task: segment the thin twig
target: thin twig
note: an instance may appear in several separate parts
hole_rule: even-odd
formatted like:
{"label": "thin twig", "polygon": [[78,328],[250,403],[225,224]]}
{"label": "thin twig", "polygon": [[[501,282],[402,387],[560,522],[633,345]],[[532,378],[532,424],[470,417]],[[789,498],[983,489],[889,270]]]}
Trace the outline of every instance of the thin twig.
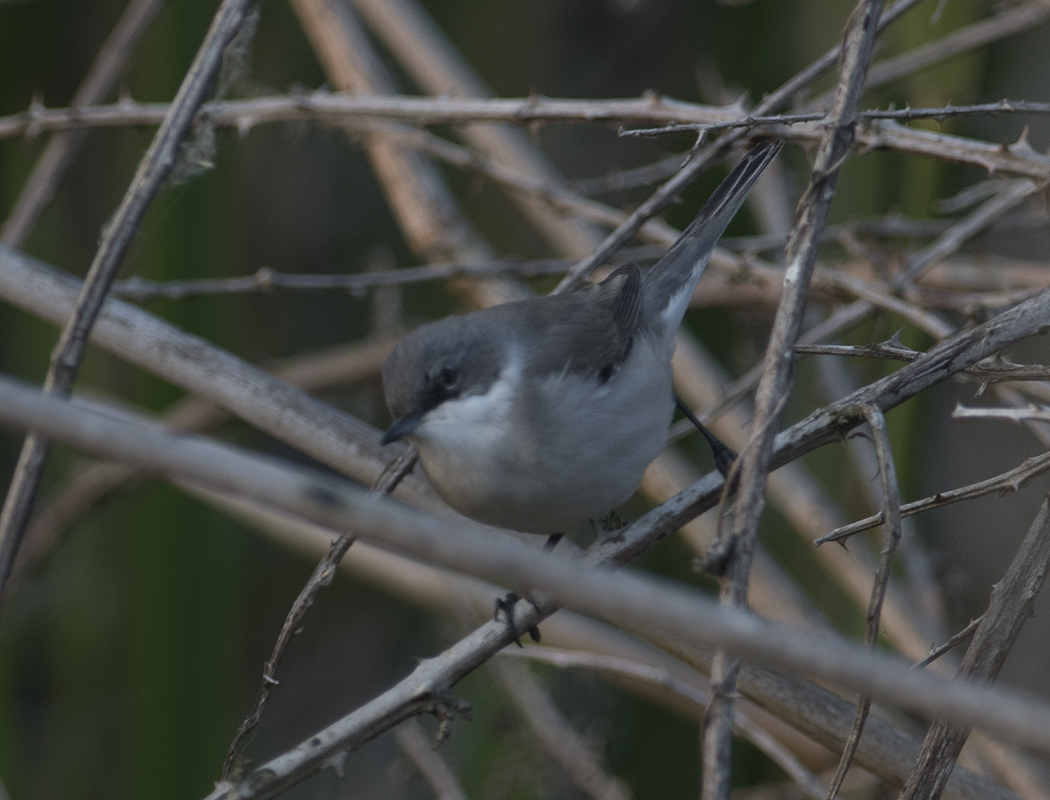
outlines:
{"label": "thin twig", "polygon": [[[956,105],[948,104],[944,106],[922,108],[884,109],[870,109],[859,111],[857,117],[862,120],[891,120],[902,122],[931,119],[941,122],[952,117],[993,116],[1016,114],[1027,114],[1035,116],[1050,116],[1050,103],[1009,100],[1005,98],[995,103]],[[705,134],[739,128],[751,129],[765,126],[798,125],[804,123],[825,122],[829,115],[823,112],[764,115],[749,115],[733,120],[705,123],[670,123],[660,127],[629,129],[621,129],[619,133],[624,137],[641,137],[650,138],[669,134],[686,132]]]}
{"label": "thin twig", "polygon": [[[881,610],[889,583],[893,559],[902,534],[899,488],[884,415],[877,407],[869,405],[862,408],[871,431],[878,463],[886,522],[879,562],[873,582],[866,617],[865,644],[873,650],[878,646]],[[870,709],[872,698],[868,695],[863,695],[858,702],[855,719],[828,792],[829,800],[840,790],[857,749]]]}
{"label": "thin twig", "polygon": [[[729,532],[731,553],[721,585],[720,601],[731,606],[746,606],[748,583],[758,524],[765,503],[764,486],[774,448],[775,425],[792,384],[794,368],[794,347],[800,334],[807,291],[837,180],[838,172],[853,143],[856,117],[864,79],[874,45],[883,4],[881,0],[862,0],[853,12],[844,37],[839,85],[830,124],[817,155],[809,187],[800,203],[792,236],[788,245],[783,295],[770,337],[764,369],[757,390],[751,440],[741,457],[740,483]],[[704,737],[703,800],[722,800],[729,795],[729,768],[732,738],[732,700],[741,663],[737,658],[719,651],[712,667],[713,694]]]}
{"label": "thin twig", "polygon": [[[848,357],[885,359],[912,362],[921,356],[921,352],[901,345],[897,339],[885,342],[865,345],[800,344],[796,346],[796,354],[843,356]],[[997,355],[988,361],[973,365],[960,373],[973,376],[984,383],[991,383],[1011,381],[1043,381],[1050,380],[1050,367],[1034,364],[1017,364],[1008,361]]]}
{"label": "thin twig", "polygon": [[1044,407],[1030,406],[1026,408],[986,408],[966,407],[958,404],[952,413],[952,419],[992,419],[1007,420],[1019,423],[1029,421],[1050,422],[1050,408]]}
{"label": "thin twig", "polygon": [[[1038,513],[1002,580],[993,586],[989,606],[982,616],[959,670],[960,678],[978,679],[987,682],[995,679],[1025,621],[1031,616],[1034,603],[1050,570],[1050,499],[1045,498]],[[927,733],[911,774],[900,795],[901,800],[915,800],[938,797],[969,734],[969,729],[942,720],[934,723]]]}
{"label": "thin twig", "polygon": [[[1001,495],[1017,491],[1036,477],[1050,470],[1050,453],[1045,453],[1038,456],[1026,459],[1021,465],[994,477],[959,488],[938,493],[923,499],[902,505],[900,509],[902,516],[909,516],[929,510],[994,493]],[[853,535],[881,524],[884,520],[883,511],[879,513],[839,528],[814,541],[814,545],[818,546],[833,541],[842,541]]]}
{"label": "thin twig", "polygon": [[979,625],[981,621],[981,616],[970,621],[965,627],[954,634],[942,644],[931,648],[929,654],[914,665],[918,668],[924,668],[943,655],[956,647],[972,635]]}
{"label": "thin twig", "polygon": [[[44,388],[47,393],[62,397],[68,396],[77,376],[88,337],[123,258],[150,204],[177,163],[178,149],[189,131],[197,112],[204,101],[222,64],[223,53],[240,28],[255,0],[223,0],[201,46],[148,150],[140,162],[135,176],[113,218],[103,231],[102,238],[79,297],[52,353]],[[48,452],[47,439],[31,432],[26,438],[0,517],[0,598],[9,576],[31,511]]]}
{"label": "thin twig", "polygon": [[[279,684],[277,673],[281,662],[293,637],[299,633],[302,621],[322,588],[330,584],[344,555],[357,538],[356,534],[343,532],[332,541],[327,553],[322,557],[293,603],[280,630],[270,657],[264,666],[261,686],[255,707],[240,725],[228,749],[222,768],[221,780],[227,779],[236,766],[242,751],[262,719],[272,690]],[[388,466],[375,482],[368,497],[388,496],[412,470],[418,458],[418,452],[413,448],[408,448]]]}
{"label": "thin twig", "polygon": [[[193,297],[230,294],[263,294],[275,291],[342,291],[357,295],[377,287],[397,286],[469,276],[510,275],[529,278],[563,274],[572,262],[566,259],[517,259],[507,258],[493,261],[459,262],[436,262],[421,266],[379,271],[347,274],[319,274],[285,273],[265,266],[253,274],[227,278],[204,278],[168,281],[157,281],[136,276],[114,282],[113,293],[137,303],[160,298],[179,300]],[[656,260],[665,252],[662,247],[644,246],[624,250],[610,263],[614,265],[630,261]]]}

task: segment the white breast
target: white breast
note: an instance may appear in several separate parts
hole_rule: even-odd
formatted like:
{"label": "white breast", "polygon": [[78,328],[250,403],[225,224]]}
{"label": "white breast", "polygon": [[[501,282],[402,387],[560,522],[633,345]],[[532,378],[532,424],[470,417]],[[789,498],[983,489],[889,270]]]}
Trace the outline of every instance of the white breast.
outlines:
{"label": "white breast", "polygon": [[606,384],[568,371],[523,383],[521,360],[513,361],[486,395],[447,401],[430,413],[413,435],[427,476],[445,501],[462,513],[485,522],[522,531],[545,533],[572,531],[590,519],[598,519],[631,496],[640,483],[643,472],[664,446],[673,408],[669,358],[664,348],[639,336],[628,359]]}

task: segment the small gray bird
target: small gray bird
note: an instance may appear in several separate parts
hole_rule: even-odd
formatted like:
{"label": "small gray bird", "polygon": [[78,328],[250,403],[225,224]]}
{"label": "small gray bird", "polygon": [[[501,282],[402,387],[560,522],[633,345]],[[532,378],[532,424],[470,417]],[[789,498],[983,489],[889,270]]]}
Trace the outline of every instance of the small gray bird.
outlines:
{"label": "small gray bird", "polygon": [[560,534],[603,516],[635,493],[645,470],[664,447],[674,407],[671,363],[677,328],[716,243],[761,174],[783,146],[780,140],[761,143],[744,156],[666,255],[644,276],[634,264],[621,267],[600,283],[580,291],[513,302],[427,324],[407,335],[390,354],[382,370],[386,401],[394,421],[382,438],[384,445],[404,437],[417,446],[422,467],[435,490],[454,509],[481,522],[525,532]]}

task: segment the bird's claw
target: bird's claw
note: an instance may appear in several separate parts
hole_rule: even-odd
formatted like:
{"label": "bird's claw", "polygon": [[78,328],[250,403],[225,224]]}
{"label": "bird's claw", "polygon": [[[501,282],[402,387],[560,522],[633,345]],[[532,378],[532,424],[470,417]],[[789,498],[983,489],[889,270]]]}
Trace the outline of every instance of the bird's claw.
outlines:
{"label": "bird's claw", "polygon": [[[514,642],[520,647],[524,647],[520,640],[521,634],[518,630],[514,618],[513,608],[522,597],[512,592],[495,601],[494,619],[498,620],[501,612]],[[540,634],[537,626],[532,626],[526,631],[534,642],[540,642]]]}

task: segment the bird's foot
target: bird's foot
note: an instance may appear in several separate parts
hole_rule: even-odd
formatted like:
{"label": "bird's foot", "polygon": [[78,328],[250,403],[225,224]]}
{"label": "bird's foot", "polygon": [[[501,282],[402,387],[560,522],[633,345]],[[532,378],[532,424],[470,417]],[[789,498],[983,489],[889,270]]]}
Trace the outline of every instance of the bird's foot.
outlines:
{"label": "bird's foot", "polygon": [[[520,640],[521,636],[514,619],[514,607],[522,597],[516,593],[511,592],[495,601],[494,618],[498,620],[502,611],[505,621],[513,640],[519,647],[523,647]],[[534,642],[540,642],[540,634],[537,626],[532,626],[526,631]],[[536,603],[526,595],[524,599],[531,603],[538,610]]]}

